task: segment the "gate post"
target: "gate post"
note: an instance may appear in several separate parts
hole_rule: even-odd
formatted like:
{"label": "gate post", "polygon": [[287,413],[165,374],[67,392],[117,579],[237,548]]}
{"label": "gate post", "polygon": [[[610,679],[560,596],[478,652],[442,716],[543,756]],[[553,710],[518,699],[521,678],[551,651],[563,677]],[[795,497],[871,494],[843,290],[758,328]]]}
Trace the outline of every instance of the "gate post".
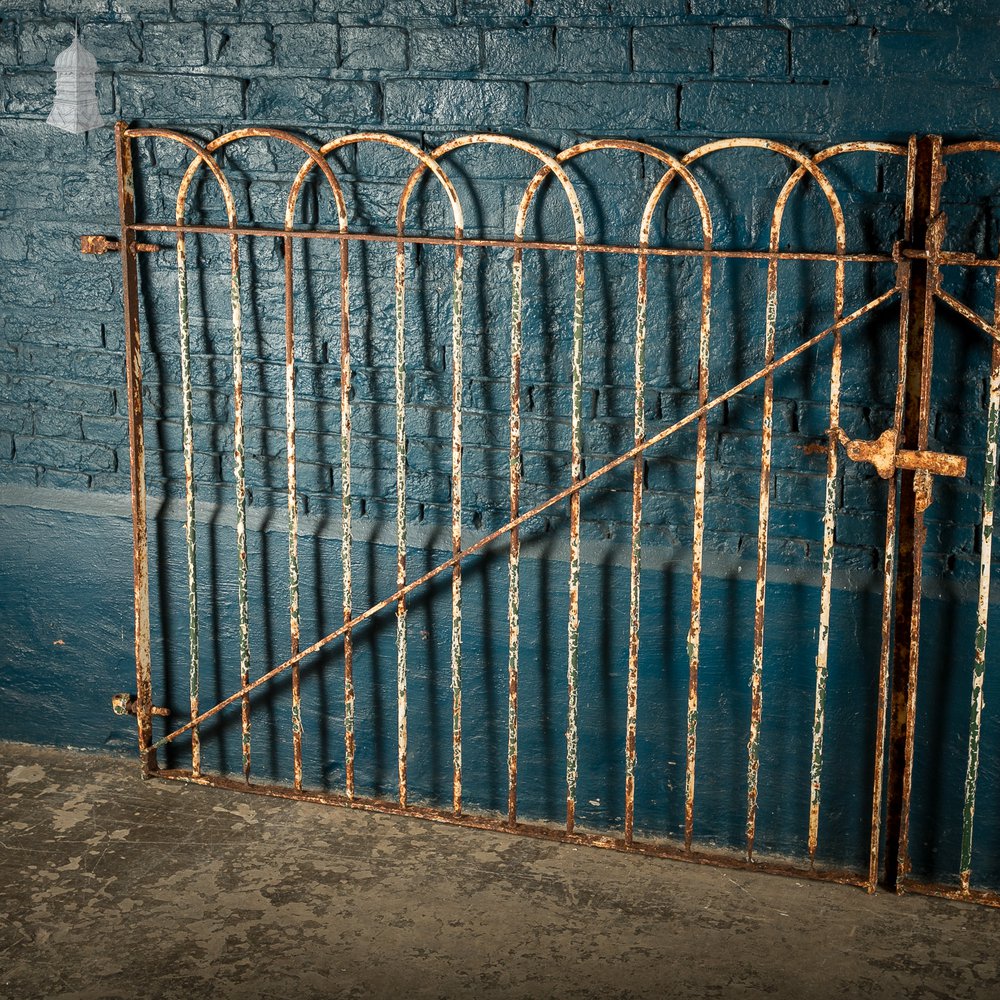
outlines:
{"label": "gate post", "polygon": [[[885,885],[899,893],[909,867],[908,832],[912,776],[920,627],[922,555],[926,534],[924,512],[930,500],[930,473],[899,468],[897,548],[893,635],[885,842]],[[940,213],[940,193],[945,174],[940,136],[924,136],[911,143],[907,199],[911,207],[907,240],[902,249],[904,274],[908,273],[902,297],[900,319],[901,359],[905,357],[905,366],[899,373],[902,404],[898,430],[899,449],[924,450],[927,446],[933,352],[935,305],[934,298],[939,276],[938,257],[946,221]]]}
{"label": "gate post", "polygon": [[137,722],[139,750],[143,776],[148,776],[157,769],[156,751],[152,748],[152,705],[150,649],[149,582],[142,386],[141,347],[139,317],[136,232],[131,228],[135,221],[135,195],[130,141],[125,122],[119,121],[115,130],[121,236],[120,245],[122,268],[126,382],[127,386],[131,497],[133,530],[134,620],[137,693],[135,709]]}

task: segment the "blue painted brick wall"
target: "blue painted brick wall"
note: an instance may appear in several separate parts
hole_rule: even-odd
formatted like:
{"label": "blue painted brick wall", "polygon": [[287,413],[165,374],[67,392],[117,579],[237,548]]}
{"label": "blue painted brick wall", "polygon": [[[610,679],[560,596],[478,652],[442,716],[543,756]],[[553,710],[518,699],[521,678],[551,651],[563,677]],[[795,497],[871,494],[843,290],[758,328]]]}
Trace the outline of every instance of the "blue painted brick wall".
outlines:
{"label": "blue painted brick wall", "polygon": [[[679,152],[712,137],[759,134],[814,148],[848,138],[903,141],[913,132],[990,138],[1000,132],[998,12],[990,0],[897,2],[778,0],[738,3],[721,0],[396,0],[6,0],[0,20],[0,488],[58,489],[76,499],[128,492],[119,281],[113,260],[80,258],[78,235],[117,229],[111,130],[69,137],[44,125],[53,95],[52,61],[79,16],[84,42],[98,57],[101,111],[108,117],[176,125],[206,135],[252,121],[299,128],[324,138],[343,130],[382,128],[432,146],[454,131],[502,130],[560,149],[589,136],[626,135]],[[813,386],[778,387],[773,529],[777,561],[815,559],[824,460],[806,452],[826,427],[822,371]],[[713,429],[709,516],[716,550],[744,556],[756,530],[754,480],[759,454],[756,408],[733,401]],[[391,519],[391,383],[377,362],[387,314],[376,316],[364,333],[374,348],[355,373],[359,498],[369,520]],[[412,517],[433,522],[447,519],[447,422],[441,415],[450,375],[448,357],[429,350],[410,375],[415,394]],[[469,528],[486,530],[503,520],[504,441],[502,384],[474,357],[469,363]],[[307,356],[303,347],[302,406],[301,481],[307,512],[336,514],[337,468],[327,437],[335,423],[319,403],[337,395],[330,357]],[[588,376],[590,461],[627,445],[632,399],[615,397],[614,384],[628,381],[631,332],[612,325],[592,344],[615,378]],[[963,347],[944,359],[934,417],[937,440],[958,450],[980,447],[984,410],[981,356]],[[949,486],[935,508],[928,543],[932,570],[959,584],[976,578],[978,495],[973,482]],[[250,465],[258,507],[281,506],[280,445],[280,366],[261,364],[248,371],[248,404],[254,413]],[[198,346],[196,408],[211,433],[201,445],[196,476],[207,490],[232,481],[226,466],[228,393],[211,361],[230,347],[214,327]],[[840,559],[870,574],[880,565],[879,482],[862,470],[848,469],[838,487]],[[526,492],[540,500],[563,473],[566,430],[560,379],[538,378],[530,390],[538,409],[525,417],[547,444],[526,465]],[[650,464],[647,507],[655,537],[674,544],[689,519],[690,462]],[[948,208],[961,249],[995,250],[996,219],[989,184],[973,175]],[[401,177],[398,161],[364,148],[345,164],[358,177],[359,219],[371,223],[396,195]],[[855,181],[860,240],[891,244],[900,216],[879,165]],[[845,392],[844,423],[874,435],[884,426],[893,386],[872,367],[855,372]],[[165,339],[147,358],[149,414],[168,435],[177,429],[176,352]],[[496,158],[486,169],[484,231],[508,232],[525,166]],[[651,375],[651,406],[662,420],[691,409],[690,359],[665,352]],[[596,500],[586,530],[595,539],[627,540],[628,495],[621,491]],[[723,236],[733,245],[760,239],[770,208],[764,199],[740,206]],[[153,491],[176,493],[181,472],[175,448],[151,442]],[[170,262],[149,262],[144,274],[155,311],[169,316]],[[15,735],[74,743],[72,712],[47,731],[16,729]],[[716,306],[717,330],[723,330],[742,286],[737,279]],[[97,542],[72,550],[79,577],[90,581]],[[272,286],[276,255],[261,249],[261,281]],[[640,191],[648,176],[634,163],[622,175]],[[883,368],[892,360],[891,322],[881,339]],[[128,608],[128,575],[114,580],[119,605]],[[551,320],[539,313],[532,334],[538,348]],[[482,307],[503,332],[503,302]],[[167,196],[150,173],[149,203]],[[9,593],[31,591],[15,571]],[[8,695],[17,701],[25,687],[8,680]],[[179,165],[166,159],[156,164],[168,177]],[[614,296],[614,274],[596,286]]]}
{"label": "blue painted brick wall", "polygon": [[[107,116],[216,128],[245,121],[311,127],[380,127],[434,140],[434,130],[499,128],[564,146],[577,137],[622,133],[684,148],[703,137],[753,133],[815,143],[848,138],[903,138],[912,131],[988,134],[1000,104],[988,70],[996,58],[987,40],[997,17],[988,4],[633,3],[393,3],[256,2],[199,4],[181,0],[118,5],[20,2],[7,6],[0,26],[3,84],[0,154],[10,169],[2,188],[4,222],[0,254],[8,266],[3,321],[6,397],[40,412],[29,434],[19,425],[11,458],[0,462],[0,479],[21,484],[68,472],[88,488],[123,489],[127,455],[121,454],[120,347],[116,276],[74,255],[76,234],[115,228],[109,130],[78,139],[57,134],[41,123],[52,99],[51,62],[68,37],[70,11],[81,16],[85,41],[99,59],[101,106]],[[116,401],[120,418],[101,425],[74,419],[57,435],[43,408],[67,382],[75,400],[100,392]],[[935,84],[912,101],[914,81],[930,77]],[[116,452],[114,462],[94,458],[97,445]],[[387,163],[362,166],[375,181]],[[52,280],[37,282],[37,267],[49,268]]]}

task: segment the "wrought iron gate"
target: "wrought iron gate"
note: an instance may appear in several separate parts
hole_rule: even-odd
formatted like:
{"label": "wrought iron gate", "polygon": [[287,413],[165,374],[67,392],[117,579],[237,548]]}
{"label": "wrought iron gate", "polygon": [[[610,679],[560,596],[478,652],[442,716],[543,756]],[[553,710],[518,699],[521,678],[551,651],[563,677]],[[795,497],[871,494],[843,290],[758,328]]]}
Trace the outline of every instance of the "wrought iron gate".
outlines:
{"label": "wrought iron gate", "polygon": [[[838,880],[875,889],[882,865],[887,886],[1000,904],[1000,896],[970,884],[990,591],[992,525],[1000,417],[1000,310],[987,320],[941,285],[945,268],[978,269],[1000,282],[1000,258],[945,250],[941,194],[948,159],[1000,151],[1000,143],[976,142],[945,146],[939,137],[913,137],[907,146],[878,142],[844,143],[810,155],[769,139],[713,141],[678,157],[639,141],[595,139],[551,155],[523,140],[495,135],[461,135],[428,152],[403,139],[375,132],[347,135],[318,147],[279,129],[245,128],[204,143],[179,131],[119,125],[116,130],[121,238],[83,237],[84,253],[119,251],[122,260],[133,523],[137,696],[117,695],[115,711],[136,715],[143,774],[296,799],[323,802],[667,857]],[[923,885],[907,877],[926,517],[937,476],[965,477],[966,458],[929,449],[935,312],[941,302],[984,333],[991,343],[976,633],[969,645],[972,678],[958,886]],[[806,838],[808,864],[755,857],[773,444],[775,373],[823,343],[831,349],[819,615]],[[750,710],[747,747],[745,849],[740,855],[701,848],[694,839],[708,417],[748,390],[763,385]],[[866,871],[831,870],[817,865],[837,522],[837,481],[842,457],[872,464],[887,485],[880,650],[871,785],[870,861]],[[644,463],[651,450],[689,426],[695,434],[683,844],[635,836]],[[192,236],[221,237],[228,249],[232,333],[233,457],[239,624],[239,682],[228,695],[206,708],[199,683],[199,626],[192,351],[189,325],[187,243]],[[151,658],[139,255],[165,248],[139,240],[170,236],[176,240],[189,629],[189,719],[156,739],[152,719],[169,711],[156,705]],[[243,402],[242,305],[247,286],[240,252],[254,239],[278,240],[284,261],[285,388],[290,654],[283,662],[254,671],[247,579],[247,488]],[[344,624],[304,645],[300,630],[296,437],[295,260],[311,240],[339,246],[339,448]],[[621,834],[585,832],[576,827],[579,740],[581,507],[584,490],[595,494],[618,468],[631,469],[631,545],[625,717],[625,812]],[[349,248],[367,242],[395,250],[394,398],[396,589],[361,611],[352,593],[352,356]],[[522,528],[562,503],[569,506],[565,824],[560,827],[518,819],[519,686],[522,617],[520,586]],[[451,255],[450,557],[415,578],[408,570],[407,461],[406,254],[416,248],[441,247]],[[509,517],[471,540],[463,527],[463,263],[471,249],[510,253]],[[508,568],[507,816],[470,811],[463,806],[462,748],[463,564],[505,539]],[[567,254],[573,262],[568,482],[531,507],[523,503],[522,371],[525,253]],[[625,321],[634,330],[633,445],[591,471],[583,466],[584,312],[587,261],[606,254],[635,260],[635,311]],[[407,599],[437,577],[451,577],[451,808],[409,801],[407,778]],[[700,262],[696,406],[655,433],[648,433],[645,401],[649,262],[669,258]],[[360,626],[391,608],[396,614],[397,792],[393,798],[363,796],[355,790],[355,698],[351,648]],[[767,249],[715,247],[712,210],[694,169],[705,157],[737,149],[768,150],[791,165],[770,217]],[[898,301],[899,329],[892,422],[872,440],[851,439],[840,424],[843,337],[860,319]],[[711,383],[711,310],[714,266],[740,260],[761,262],[768,268],[762,365],[723,391]],[[577,157],[604,152],[639,154],[661,171],[642,212],[637,243],[618,245],[587,240],[581,202],[567,169]],[[901,238],[874,252],[849,252],[844,211],[826,166],[854,153],[894,157],[906,163],[905,206]],[[519,201],[511,235],[494,239],[466,237],[462,202],[448,169],[449,153],[468,147],[515,150],[536,161],[536,171]],[[311,790],[303,780],[300,672],[309,658],[334,642],[343,644],[344,791]],[[289,145],[303,158],[288,191],[282,228],[239,223],[236,194],[220,162],[230,144],[257,139]],[[353,231],[336,157],[363,146],[394,149],[411,160],[391,233]],[[291,678],[292,785],[251,783],[251,697],[286,672]],[[828,326],[777,353],[779,268],[784,262],[817,263],[833,268],[833,309]],[[136,169],[135,143],[152,139],[173,145],[184,156],[173,221],[136,219],[136,189],[153,178]],[[834,248],[828,252],[788,250],[783,244],[782,221],[791,195],[807,180],[819,188],[834,229]],[[202,770],[200,732],[209,719],[240,704],[244,781]],[[654,220],[672,186],[681,188],[695,206],[700,246],[654,245]],[[572,212],[573,239],[547,241],[525,237],[535,196],[553,178]],[[408,204],[428,176],[440,187],[451,213],[449,236],[407,234]],[[849,311],[844,288],[848,267],[883,264],[894,274],[889,286]],[[207,173],[224,201],[224,224],[189,223],[188,194]],[[336,225],[297,222],[303,188],[319,174],[336,211]],[[160,768],[156,751],[186,740],[190,746],[189,768]]]}

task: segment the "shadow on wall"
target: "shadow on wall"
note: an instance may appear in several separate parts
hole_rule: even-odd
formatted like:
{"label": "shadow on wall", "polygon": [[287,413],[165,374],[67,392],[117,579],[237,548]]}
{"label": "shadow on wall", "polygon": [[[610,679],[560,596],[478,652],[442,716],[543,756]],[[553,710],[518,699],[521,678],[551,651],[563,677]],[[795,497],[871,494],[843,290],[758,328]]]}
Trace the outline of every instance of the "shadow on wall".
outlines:
{"label": "shadow on wall", "polygon": [[[450,555],[453,249],[423,244],[405,247],[405,297],[396,297],[394,244],[353,242],[349,251],[353,609],[359,612],[394,592],[396,576],[396,323],[403,303],[409,579],[431,569]],[[803,856],[808,821],[832,351],[828,340],[776,374],[764,652],[758,851]],[[970,455],[969,481],[941,483],[932,509],[921,680],[912,850],[917,871],[931,878],[952,875],[958,855],[978,553],[988,352],[981,335],[942,321],[936,360],[935,446]],[[740,848],[744,838],[760,479],[762,386],[759,382],[706,416],[706,492],[696,756],[695,835],[698,844]],[[697,432],[693,424],[644,455],[636,825],[643,836],[683,836]],[[867,858],[879,650],[886,490],[869,467],[846,464],[843,454],[833,488],[837,518],[819,858],[826,865],[864,866]],[[234,520],[232,337],[227,243],[206,235],[188,244],[197,511],[201,705],[207,708],[239,686],[239,610]],[[341,283],[338,243],[302,239],[293,248],[300,592],[303,645],[342,623]],[[252,663],[256,677],[289,653],[286,504],[284,242],[268,236],[241,239]],[[583,493],[577,818],[582,827],[620,831],[624,813],[632,466],[629,462]],[[176,275],[173,254],[143,260],[149,487],[167,501],[152,527],[155,695],[182,721],[188,705],[187,565],[179,499],[184,494]],[[561,821],[566,813],[568,506],[564,502],[524,527],[520,582],[519,809],[524,818]],[[467,542],[503,525],[509,517],[509,402],[512,249],[467,248],[463,288],[463,533]],[[572,443],[573,255],[556,249],[523,252],[522,511],[569,483]],[[464,792],[467,809],[504,811],[507,791],[508,577],[506,547],[464,564],[462,654]],[[588,474],[633,445],[637,255],[588,254],[581,331],[581,459]],[[445,573],[408,599],[409,800],[447,806],[451,796],[451,586]],[[697,408],[702,268],[696,256],[649,258],[644,413],[648,437]],[[392,797],[396,791],[396,622],[391,608],[357,630],[354,643],[358,793]],[[763,150],[738,150],[704,161],[695,172],[709,199],[717,249],[766,249],[774,197],[791,172],[787,162]],[[759,370],[765,359],[766,263],[725,259],[712,268],[709,397]],[[892,421],[898,314],[890,305],[845,331],[840,420],[850,437],[875,438]],[[664,169],[649,157],[617,152],[572,161],[589,240],[634,247],[643,206]],[[899,233],[904,165],[899,157],[867,154],[843,159],[830,172],[847,216],[848,250],[889,251]],[[304,781],[309,786],[340,791],[344,782],[343,650],[334,642],[302,670]],[[509,237],[531,162],[525,155],[468,150],[453,171],[472,237]],[[780,264],[774,348],[778,356],[831,324],[834,266],[828,262]],[[242,220],[275,226],[289,176],[288,150],[259,140],[226,153]],[[352,230],[389,233],[406,166],[358,153],[343,156]],[[255,780],[291,781],[291,680],[288,672],[253,699],[252,769]],[[788,203],[781,249],[831,251],[829,208],[816,185],[806,182]],[[651,246],[698,250],[703,232],[692,199],[675,186],[653,219]],[[140,196],[147,219],[170,219],[180,165],[143,145]],[[204,767],[230,774],[241,771],[239,711],[231,708],[203,727]],[[569,241],[574,234],[561,190],[549,182],[529,215],[528,238]],[[849,312],[892,287],[893,264],[849,264],[844,309]],[[972,187],[958,182],[954,232],[988,246],[995,224]],[[449,219],[436,188],[425,184],[413,209],[413,234],[448,235]],[[978,823],[989,830],[996,818],[997,755],[985,746]],[[312,183],[303,194],[302,228],[332,225],[330,198]],[[219,222],[217,192],[200,184],[192,197],[191,221]],[[1000,858],[986,840],[976,867],[983,883],[1000,881]],[[984,309],[991,290],[971,276],[957,294]],[[188,766],[184,739],[163,753],[169,765]],[[123,587],[129,566],[113,566]]]}

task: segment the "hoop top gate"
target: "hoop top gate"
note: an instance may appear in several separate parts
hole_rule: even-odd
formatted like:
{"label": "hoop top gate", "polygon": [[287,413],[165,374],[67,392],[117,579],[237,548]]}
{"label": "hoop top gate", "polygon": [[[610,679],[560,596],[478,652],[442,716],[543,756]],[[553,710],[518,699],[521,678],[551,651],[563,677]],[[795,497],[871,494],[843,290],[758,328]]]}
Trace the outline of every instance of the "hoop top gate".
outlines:
{"label": "hoop top gate", "polygon": [[[967,460],[928,447],[934,309],[940,301],[992,338],[981,555],[960,886],[937,891],[997,903],[996,895],[970,889],[972,829],[980,748],[996,456],[1000,423],[1000,332],[997,313],[988,321],[940,286],[946,266],[1000,269],[1000,259],[944,251],[940,196],[946,156],[1000,151],[994,142],[944,146],[939,138],[911,139],[907,147],[881,142],[843,143],[810,155],[769,139],[716,140],[680,156],[633,140],[595,139],[552,155],[522,139],[490,134],[464,135],[428,151],[398,137],[365,131],[315,145],[288,131],[244,128],[203,143],[170,128],[133,128],[116,126],[122,237],[83,237],[83,253],[120,252],[123,268],[134,533],[137,697],[119,696],[118,707],[136,715],[144,774],[230,787],[231,779],[201,770],[201,727],[232,705],[241,705],[242,772],[245,790],[701,861],[785,871],[875,887],[880,872],[883,802],[887,800],[886,878],[900,888],[906,876],[921,595],[921,558],[932,475],[965,476]],[[831,346],[819,612],[808,790],[807,866],[756,859],[769,536],[774,450],[774,375],[797,358],[826,342]],[[741,857],[695,848],[696,791],[709,416],[756,385],[762,387],[750,719],[747,732],[745,848]],[[817,868],[837,522],[837,487],[842,450],[853,461],[871,463],[888,483],[881,646],[872,768],[870,862],[866,873]],[[637,757],[644,475],[649,452],[690,426],[695,432],[690,611],[685,745],[683,846],[635,836],[635,789],[642,776]],[[149,586],[138,254],[172,249],[159,242],[173,235],[176,251],[188,598],[189,719],[154,740],[151,719],[170,710],[154,707],[149,643]],[[228,244],[232,341],[233,459],[239,624],[239,685],[208,708],[202,707],[196,460],[187,239],[198,234],[220,237]],[[583,495],[621,467],[632,471],[626,703],[620,707],[625,721],[625,810],[621,836],[575,829],[580,755],[581,590]],[[301,637],[296,419],[296,269],[312,241],[332,241],[339,249],[339,416],[342,625],[304,645]],[[243,305],[248,279],[240,248],[258,236],[278,240],[283,257],[285,454],[288,545],[289,656],[276,665],[260,664],[251,627],[243,375]],[[352,402],[351,247],[367,243],[394,249],[393,411],[395,468],[395,590],[359,611],[351,577],[355,510],[352,476]],[[521,529],[564,502],[569,506],[566,642],[566,816],[562,831],[518,819],[519,747],[518,681],[522,663]],[[420,575],[410,572],[407,353],[408,253],[421,245],[451,252],[447,365],[450,370],[450,556]],[[501,525],[472,536],[463,521],[464,373],[466,251],[509,251],[510,299],[507,437],[509,513]],[[507,539],[507,816],[477,815],[463,807],[463,564]],[[522,503],[525,452],[522,423],[526,254],[537,251],[569,254],[573,265],[570,341],[568,476],[540,503]],[[584,358],[588,259],[609,255],[635,261],[635,306],[618,333],[634,340],[632,444],[591,471],[584,465]],[[451,808],[408,801],[408,597],[443,575],[450,576]],[[646,392],[651,263],[663,258],[699,262],[696,406],[655,433],[647,431]],[[356,792],[354,642],[359,627],[390,608],[396,612],[396,798],[364,797]],[[840,423],[843,337],[867,317],[898,298],[900,331],[893,422],[873,441],[851,439]],[[699,174],[708,160],[735,150],[755,150],[787,160],[789,170],[769,218],[766,249],[715,246],[719,226]],[[721,391],[712,374],[712,280],[722,262],[761,261],[767,268],[761,367]],[[849,253],[844,210],[829,171],[834,161],[857,153],[899,158],[907,167],[903,232],[892,247]],[[301,671],[309,657],[336,642],[343,643],[344,792],[311,791],[304,785]],[[629,246],[591,240],[570,163],[609,152],[637,154],[658,172],[638,218],[638,240]],[[536,169],[520,196],[508,238],[469,237],[459,183],[450,173],[455,152],[473,147],[516,151]],[[237,198],[219,156],[237,141],[281,142],[303,155],[288,185],[282,226],[241,223]],[[392,233],[354,231],[336,155],[367,145],[386,147],[414,161],[399,193]],[[252,697],[285,672],[291,678],[292,787],[252,783]],[[778,354],[779,267],[785,262],[828,264],[833,268],[832,310],[825,327]],[[136,220],[133,142],[173,142],[190,157],[178,186],[173,221]],[[828,214],[827,249],[785,249],[783,225],[789,200],[808,181],[819,191]],[[678,197],[693,205],[700,234],[692,246],[653,244],[653,224]],[[529,239],[531,210],[548,187],[562,199],[571,222],[571,240]],[[407,232],[417,191],[428,177],[448,208],[448,235]],[[893,282],[860,304],[847,305],[847,268],[886,264]],[[200,178],[216,189],[224,204],[225,225],[188,222],[189,195]],[[309,177],[334,207],[334,227],[296,221]],[[190,740],[191,768],[160,770],[157,749]]]}

